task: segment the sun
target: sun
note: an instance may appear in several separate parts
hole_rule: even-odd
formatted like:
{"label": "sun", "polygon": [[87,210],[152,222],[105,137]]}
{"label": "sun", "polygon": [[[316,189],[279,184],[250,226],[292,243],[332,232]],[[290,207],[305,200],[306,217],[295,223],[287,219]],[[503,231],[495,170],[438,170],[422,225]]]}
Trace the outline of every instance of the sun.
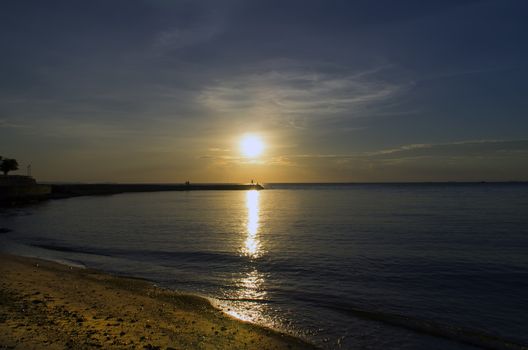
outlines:
{"label": "sun", "polygon": [[265,147],[264,143],[260,137],[256,135],[252,134],[247,134],[242,137],[240,142],[240,146],[242,154],[247,157],[252,158],[259,156],[263,152]]}

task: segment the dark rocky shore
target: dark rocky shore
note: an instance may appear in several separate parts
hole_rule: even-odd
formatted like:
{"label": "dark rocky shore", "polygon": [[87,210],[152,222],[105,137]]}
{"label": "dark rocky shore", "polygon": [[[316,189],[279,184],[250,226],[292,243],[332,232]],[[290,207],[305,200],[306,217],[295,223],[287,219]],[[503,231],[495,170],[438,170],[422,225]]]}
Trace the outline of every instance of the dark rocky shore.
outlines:
{"label": "dark rocky shore", "polygon": [[34,178],[28,176],[10,175],[8,176],[4,175],[0,177],[0,205],[6,205],[30,202],[49,198],[51,194],[51,186],[38,184]]}

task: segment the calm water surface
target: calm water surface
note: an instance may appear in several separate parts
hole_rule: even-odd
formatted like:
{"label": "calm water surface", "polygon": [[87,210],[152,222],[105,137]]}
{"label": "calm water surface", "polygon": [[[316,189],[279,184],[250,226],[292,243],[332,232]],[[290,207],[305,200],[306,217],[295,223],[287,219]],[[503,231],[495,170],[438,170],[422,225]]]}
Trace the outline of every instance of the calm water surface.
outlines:
{"label": "calm water surface", "polygon": [[478,345],[499,348],[507,343],[528,344],[528,186],[522,184],[410,185],[275,185],[259,192],[218,191],[141,193],[99,197],[82,197],[48,202],[33,206],[0,210],[0,226],[13,231],[0,235],[1,251],[70,262],[119,274],[147,278],[162,286],[209,296],[220,307],[232,315],[300,335],[330,349],[398,348],[403,349],[472,349]]}

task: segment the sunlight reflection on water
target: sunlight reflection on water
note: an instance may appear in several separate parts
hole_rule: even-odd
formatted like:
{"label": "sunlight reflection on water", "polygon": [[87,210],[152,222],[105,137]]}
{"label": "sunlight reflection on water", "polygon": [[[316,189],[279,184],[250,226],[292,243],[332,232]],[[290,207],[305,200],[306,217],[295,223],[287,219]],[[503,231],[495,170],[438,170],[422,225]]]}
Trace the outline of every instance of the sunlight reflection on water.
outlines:
{"label": "sunlight reflection on water", "polygon": [[262,302],[267,300],[267,293],[263,286],[265,275],[261,273],[256,269],[254,269],[247,273],[243,277],[236,281],[237,290],[233,296],[233,298],[236,302],[233,309],[229,309],[227,313],[235,317],[245,321],[258,322],[273,326],[273,322],[267,318],[265,309],[266,305]]}
{"label": "sunlight reflection on water", "polygon": [[246,193],[247,221],[247,237],[245,241],[244,247],[242,247],[242,253],[247,256],[251,258],[259,258],[262,254],[260,244],[260,240],[258,239],[259,221],[259,199],[260,193],[256,190],[251,190]]}
{"label": "sunlight reflection on water", "polygon": [[[241,272],[240,277],[234,281],[236,286],[236,291],[230,297],[234,303],[226,312],[235,317],[247,321],[258,322],[273,326],[275,322],[267,319],[266,304],[267,294],[264,285],[266,274],[260,273],[254,266],[245,272]],[[260,257],[264,254],[259,236],[259,207],[260,193],[256,190],[246,191],[246,198],[247,218],[245,230],[246,238],[240,249],[241,254],[251,259],[251,261]]]}

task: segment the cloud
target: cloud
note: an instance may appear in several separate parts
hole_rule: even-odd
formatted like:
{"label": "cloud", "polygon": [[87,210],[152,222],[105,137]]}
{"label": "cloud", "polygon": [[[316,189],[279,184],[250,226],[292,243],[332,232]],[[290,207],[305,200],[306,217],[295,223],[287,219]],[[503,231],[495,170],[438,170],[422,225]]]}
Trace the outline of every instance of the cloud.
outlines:
{"label": "cloud", "polygon": [[404,86],[376,79],[371,76],[378,70],[362,72],[354,74],[346,74],[342,72],[325,72],[323,68],[311,69],[302,66],[295,68],[291,67],[261,70],[240,75],[230,79],[220,80],[206,87],[202,92],[198,100],[212,111],[233,116],[241,115],[255,119],[270,118],[284,122],[294,127],[304,127],[308,121],[327,120],[334,118],[348,118],[359,115],[366,107],[383,102],[393,97],[402,90]]}
{"label": "cloud", "polygon": [[[199,159],[203,159],[208,160],[219,166],[249,165],[255,165],[278,166],[293,166],[296,164],[287,156],[280,156],[266,157],[259,159],[252,159],[240,156],[221,155],[215,154],[207,154],[199,157]],[[209,150],[215,152],[217,151]]]}
{"label": "cloud", "polygon": [[457,142],[433,144],[411,144],[392,149],[383,150],[370,153],[368,156],[380,158],[392,158],[421,157],[425,156],[432,157],[450,157],[461,156],[465,157],[476,156],[489,156],[499,154],[511,153],[528,152],[528,140],[467,140]]}
{"label": "cloud", "polygon": [[369,152],[359,152],[344,154],[294,154],[283,156],[282,160],[292,172],[299,171],[307,171],[308,181],[342,181],[365,182],[434,181],[526,181],[528,174],[528,140],[468,140],[456,142],[435,144],[413,144],[405,145],[395,148]]}
{"label": "cloud", "polygon": [[10,121],[6,119],[0,119],[0,128],[26,128],[27,126],[27,125],[15,122]]}
{"label": "cloud", "polygon": [[483,162],[487,159],[515,159],[521,157],[528,157],[528,140],[469,140],[448,143],[432,144],[415,144],[403,145],[397,148],[368,152],[360,152],[345,154],[299,154],[264,157],[257,161],[248,159],[244,157],[218,154],[217,149],[210,149],[214,154],[202,155],[200,159],[209,159],[217,164],[226,165],[255,164],[289,166],[299,166],[305,164],[316,164],[320,166],[326,163],[331,163],[342,166],[351,165],[355,167],[365,167],[369,168],[406,163],[410,164],[423,162],[427,163],[434,162],[438,164],[479,160]]}
{"label": "cloud", "polygon": [[289,155],[288,158],[293,159],[326,159],[340,161],[338,162],[357,160],[367,160],[379,162],[410,159],[415,160],[419,158],[437,158],[435,159],[447,158],[496,157],[503,157],[509,154],[513,155],[526,154],[528,157],[528,140],[466,140],[448,143],[430,144],[411,144],[405,145],[395,148],[369,152],[361,152],[345,154],[305,154]]}

